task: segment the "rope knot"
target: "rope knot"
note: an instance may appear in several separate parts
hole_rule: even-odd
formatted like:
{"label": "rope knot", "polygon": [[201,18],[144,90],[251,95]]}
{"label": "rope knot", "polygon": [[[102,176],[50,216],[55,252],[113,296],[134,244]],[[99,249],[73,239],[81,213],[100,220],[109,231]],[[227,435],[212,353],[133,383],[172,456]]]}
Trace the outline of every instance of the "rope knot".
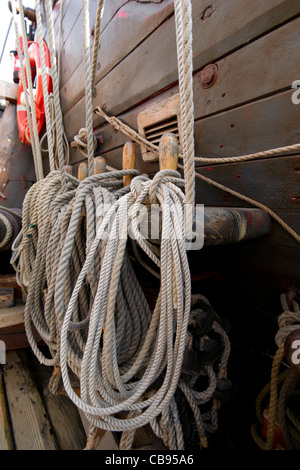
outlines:
{"label": "rope knot", "polygon": [[[85,155],[87,155],[87,144],[88,132],[86,128],[81,128],[78,133],[79,134],[74,136],[74,140],[79,150]],[[95,135],[93,133],[93,140],[94,152],[97,148],[97,140]]]}

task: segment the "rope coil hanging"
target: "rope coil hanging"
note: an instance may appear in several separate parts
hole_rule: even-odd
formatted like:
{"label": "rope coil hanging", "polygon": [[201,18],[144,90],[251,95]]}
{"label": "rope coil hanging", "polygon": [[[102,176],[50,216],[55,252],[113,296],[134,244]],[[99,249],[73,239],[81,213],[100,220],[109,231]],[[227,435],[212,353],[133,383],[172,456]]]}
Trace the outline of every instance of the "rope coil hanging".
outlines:
{"label": "rope coil hanging", "polygon": [[[86,142],[89,176],[81,182],[64,171],[64,156],[62,124],[50,0],[46,0],[46,6],[50,51],[52,64],[55,117],[57,129],[58,168],[39,181],[28,191],[24,203],[22,232],[14,244],[12,262],[17,272],[18,281],[27,295],[25,311],[25,327],[31,347],[41,363],[55,368],[50,387],[55,394],[58,390],[61,373],[65,390],[76,405],[85,412],[91,424],[91,432],[94,427],[124,431],[121,447],[131,447],[136,429],[148,423],[171,449],[184,449],[184,441],[177,402],[174,397],[177,390],[181,390],[195,416],[200,445],[205,447],[207,443],[206,433],[216,431],[218,404],[214,397],[218,379],[225,376],[230,347],[226,333],[216,324],[212,327],[220,336],[223,346],[223,351],[220,368],[216,364],[205,367],[201,372],[209,378],[208,390],[200,390],[195,386],[194,377],[182,376],[182,367],[186,345],[186,335],[191,307],[191,282],[186,250],[186,236],[190,233],[192,221],[191,211],[186,225],[185,208],[194,206],[194,180],[192,95],[191,10],[190,2],[176,1],[178,37],[178,57],[181,64],[180,77],[186,142],[184,146],[186,166],[185,180],[177,171],[165,170],[159,172],[153,180],[140,175],[134,170],[118,171],[98,175],[94,173],[94,143],[91,102],[94,73],[90,68],[88,29],[88,2],[83,0],[82,5],[85,46],[86,128]],[[161,284],[154,311],[151,311],[138,281],[127,251],[128,244],[132,244],[132,250],[142,258],[149,258],[156,268],[153,272],[160,277]],[[148,207],[158,202],[162,210],[162,228],[160,243],[155,243],[143,238],[139,228],[138,217],[141,206]],[[37,347],[31,329],[32,322],[49,348],[50,357],[46,357]],[[80,381],[80,398],[73,390],[70,376],[71,370]],[[135,176],[129,187],[123,188],[122,183],[124,175]],[[202,415],[199,406],[212,401],[211,411]],[[129,239],[129,226],[134,234],[134,240]],[[126,418],[119,416],[119,412],[127,413]],[[51,130],[51,126],[47,126],[47,135]],[[81,142],[85,140],[80,132]]]}
{"label": "rope coil hanging", "polygon": [[285,346],[287,339],[293,332],[300,331],[300,312],[299,305],[294,299],[290,308],[286,294],[281,294],[280,301],[284,312],[278,318],[278,330],[275,336],[275,342],[278,348],[274,356],[271,373],[271,380],[261,391],[258,396],[256,402],[256,415],[261,427],[263,423],[263,417],[262,408],[267,397],[268,399],[268,417],[265,441],[261,436],[261,432],[256,425],[252,426],[251,431],[253,439],[262,450],[271,450],[282,447],[278,442],[278,426],[283,440],[283,444],[287,450],[295,450],[299,449],[300,444],[299,421],[298,412],[294,412],[295,404],[290,398],[299,399],[299,386],[300,380],[299,371],[295,371],[292,367],[283,366],[285,355]]}

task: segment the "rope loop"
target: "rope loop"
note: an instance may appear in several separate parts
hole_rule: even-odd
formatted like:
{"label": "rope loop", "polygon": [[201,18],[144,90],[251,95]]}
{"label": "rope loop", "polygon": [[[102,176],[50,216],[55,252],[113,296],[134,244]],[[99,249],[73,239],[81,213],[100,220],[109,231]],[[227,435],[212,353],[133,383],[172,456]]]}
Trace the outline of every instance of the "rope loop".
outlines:
{"label": "rope loop", "polygon": [[[158,204],[158,201],[157,194],[162,183],[167,183],[165,182],[171,181],[176,183],[176,178],[181,178],[181,175],[176,171],[168,169],[164,170],[162,170],[157,173],[156,174],[150,183],[149,194],[150,203],[153,204]],[[170,177],[174,177],[172,179],[168,178]]]}
{"label": "rope loop", "polygon": [[[78,133],[78,134],[74,136],[74,140],[77,146],[77,147],[83,155],[87,157],[88,155],[87,151],[88,143],[87,145],[88,132],[86,128],[81,128]],[[97,140],[95,134],[93,134],[93,146],[94,152],[97,148]]]}

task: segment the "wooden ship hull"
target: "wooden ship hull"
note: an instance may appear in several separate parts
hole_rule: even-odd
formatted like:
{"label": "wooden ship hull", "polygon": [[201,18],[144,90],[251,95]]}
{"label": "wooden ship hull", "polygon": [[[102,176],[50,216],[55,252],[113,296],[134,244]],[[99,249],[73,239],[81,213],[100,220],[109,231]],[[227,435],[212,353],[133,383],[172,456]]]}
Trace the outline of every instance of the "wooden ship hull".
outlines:
{"label": "wooden ship hull", "polygon": [[[232,386],[220,409],[219,428],[212,442],[212,449],[256,449],[260,447],[250,432],[256,422],[255,401],[262,388],[270,381],[272,364],[277,348],[274,339],[278,329],[278,318],[283,312],[280,296],[285,293],[290,303],[299,299],[300,277],[300,242],[269,214],[248,201],[256,201],[283,219],[296,233],[300,233],[300,174],[299,151],[289,147],[300,142],[300,118],[293,85],[300,77],[300,67],[298,58],[300,6],[297,0],[241,0],[215,1],[211,5],[205,1],[192,0],[194,130],[195,156],[210,158],[208,162],[195,162],[196,172],[234,191],[230,192],[195,178],[195,203],[204,205],[204,245],[202,249],[188,253],[193,295],[199,293],[209,299],[215,311],[224,319],[231,344],[228,373]],[[173,0],[104,0],[93,97],[93,110],[100,106],[109,117],[114,116],[154,144],[158,143],[165,132],[173,132],[182,141],[175,25]],[[60,73],[59,80],[60,101],[64,128],[70,149],[71,175],[78,177],[80,165],[88,160],[77,146],[74,138],[86,124],[82,4],[80,0],[53,1],[53,17]],[[0,132],[13,132],[11,156],[17,159],[7,189],[7,198],[0,201],[2,206],[21,208],[25,194],[34,180],[32,162],[24,172],[21,166],[27,164],[30,147],[19,142],[14,116],[3,123],[6,115],[15,115],[15,93],[0,120]],[[17,308],[14,322],[8,306],[0,317],[0,338],[9,344],[10,364],[20,369],[20,355],[28,356],[30,350],[22,325],[23,300],[18,288],[14,283]],[[93,112],[93,127],[97,142],[95,156],[103,156],[108,166],[121,170],[124,146],[130,139],[100,115]],[[142,145],[136,144],[136,170],[152,179],[159,170],[158,157]],[[155,304],[157,284],[137,267],[142,287],[150,305]],[[216,158],[231,158],[286,147],[284,151],[261,158],[215,163]],[[91,54],[92,53],[98,0],[89,0]],[[15,276],[10,263],[10,248],[3,254],[2,287],[7,289],[6,276]],[[137,436],[135,448],[152,445],[154,440],[158,448],[164,447],[146,432]],[[11,415],[14,401],[8,369],[3,376],[2,393],[10,396]],[[45,176],[51,171],[47,154],[43,159]],[[73,443],[74,448],[82,445],[82,436],[75,435]],[[110,450],[118,447],[114,438],[105,444]],[[45,2],[41,2],[43,23],[46,30]],[[12,186],[19,178],[26,182],[24,188]],[[287,448],[277,435],[276,448]],[[195,436],[186,422],[185,436]],[[75,410],[70,425],[74,432],[76,417]],[[44,440],[36,446],[54,446]],[[50,404],[55,399],[45,392]],[[262,435],[264,430],[260,423],[258,432]],[[237,193],[244,195],[248,200],[237,197]],[[55,427],[56,410],[51,424]]]}

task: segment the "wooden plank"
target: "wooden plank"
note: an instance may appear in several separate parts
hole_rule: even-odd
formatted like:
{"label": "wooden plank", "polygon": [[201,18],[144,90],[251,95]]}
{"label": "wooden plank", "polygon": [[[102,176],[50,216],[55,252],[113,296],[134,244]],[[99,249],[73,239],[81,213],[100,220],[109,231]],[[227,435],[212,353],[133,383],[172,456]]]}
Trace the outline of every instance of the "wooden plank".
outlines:
{"label": "wooden plank", "polygon": [[[159,6],[151,3],[142,5],[135,2],[125,2],[100,36],[100,48],[98,56],[97,67],[96,82],[106,75],[110,70],[132,51],[135,47],[155,30],[170,14],[173,10],[173,0],[166,0]],[[85,92],[84,85],[84,73],[83,50],[82,27],[82,19],[79,15],[63,48],[62,59],[62,72],[61,81],[62,85],[61,94],[61,103],[64,115],[69,110],[76,101],[83,96]],[[82,45],[74,50],[74,41]]]}
{"label": "wooden plank", "polygon": [[[259,244],[263,245],[267,245],[291,247],[298,249],[300,249],[299,243],[279,224],[274,221],[272,227],[270,234],[259,241]],[[280,217],[294,230],[298,233],[300,233],[300,215],[299,210],[276,209],[276,214]]]}
{"label": "wooden plank", "polygon": [[0,275],[0,287],[14,287],[17,285],[16,276],[15,274],[3,274],[5,275]]}
{"label": "wooden plank", "polygon": [[0,287],[0,309],[5,309],[13,306],[14,304],[14,289],[10,287]]}
{"label": "wooden plank", "polygon": [[0,80],[0,99],[4,99],[10,102],[15,103],[17,102],[18,90],[18,84],[7,82],[3,80]]}
{"label": "wooden plank", "polygon": [[22,292],[20,287],[17,283],[15,274],[3,274],[5,275],[0,275],[0,287],[11,287],[14,289],[14,293],[16,298],[22,298]]}
{"label": "wooden plank", "polygon": [[[195,152],[197,156],[211,157],[212,161],[214,157],[225,157],[245,155],[270,149],[292,145],[300,142],[300,121],[299,108],[291,102],[292,91],[289,90],[227,111],[207,118],[197,120],[195,123]],[[205,165],[197,161],[196,166]]]}
{"label": "wooden plank", "polygon": [[104,0],[104,4],[103,15],[101,21],[101,29],[104,30],[112,19],[113,19],[116,14],[123,6],[127,4],[130,0]]}
{"label": "wooden plank", "polygon": [[41,388],[44,402],[48,415],[49,415],[61,450],[82,450],[86,444],[86,436],[79,413],[76,407],[67,396],[61,395],[53,395],[49,390],[49,382],[53,369],[41,364],[34,357],[33,364],[36,378]]}
{"label": "wooden plank", "polygon": [[9,416],[6,404],[5,393],[5,384],[3,379],[3,375],[2,366],[0,366],[0,447],[1,451],[4,450],[12,450],[12,444],[10,434],[9,420]]}
{"label": "wooden plank", "polygon": [[[282,209],[295,210],[300,208],[300,201],[299,173],[295,169],[299,164],[299,156],[286,156],[253,161],[207,166],[201,168],[201,173],[206,176],[226,186],[260,202],[275,210],[278,208]],[[197,179],[196,182],[196,202],[213,206],[248,207],[247,203],[219,189],[204,183]]]}
{"label": "wooden plank", "polygon": [[[98,151],[100,153],[105,153],[118,148],[123,147],[126,142],[128,142],[129,138],[121,132],[117,130],[107,123],[105,123],[94,129],[95,134],[104,142],[100,145]],[[177,87],[173,87],[163,93],[158,97],[153,98],[128,112],[120,116],[121,120],[138,132],[137,119],[137,115],[142,111],[148,109],[148,107],[171,97],[178,92]],[[82,153],[75,147],[70,147],[70,160],[73,164],[82,160]],[[140,146],[136,145],[137,153],[137,160],[141,160]],[[156,163],[151,164],[151,169],[153,166],[155,172],[158,167]]]}
{"label": "wooden plank", "polygon": [[24,322],[24,311],[25,305],[22,303],[17,302],[15,306],[6,308],[5,309],[1,309],[0,314],[0,328],[3,328],[11,326],[20,324]]}
{"label": "wooden plank", "polygon": [[43,405],[41,397],[38,391],[30,370],[29,371],[26,355],[20,351],[8,351],[7,356],[7,362],[4,375],[7,386],[7,394],[15,440],[17,450],[55,450],[57,447],[51,426],[47,417],[46,411]]}
{"label": "wooden plank", "polygon": [[[101,434],[103,434],[95,450],[118,450],[118,446],[112,432],[108,431],[104,432],[100,430]],[[89,432],[89,428],[90,424],[85,415],[80,409],[79,411],[82,423],[84,427],[86,435],[88,436]]]}
{"label": "wooden plank", "polygon": [[[196,156],[211,157],[224,157],[237,156],[294,144],[300,142],[300,116],[298,107],[291,102],[291,90],[247,104],[216,115],[201,119],[195,120],[195,148]],[[122,132],[115,132],[110,124],[104,124],[95,130],[95,134],[103,137],[103,144],[100,148],[101,153],[108,152],[124,145],[128,139]],[[137,130],[137,115],[148,106],[144,104],[120,116],[121,120],[131,127]],[[78,150],[71,149],[71,160],[73,164],[82,158],[82,154]],[[144,171],[150,168],[156,171],[158,167],[157,163],[152,163],[145,167]],[[163,94],[163,99],[175,92],[176,87]],[[139,145],[137,145],[137,160],[141,159]],[[196,166],[204,165],[196,161]],[[282,119],[282,112],[284,108],[284,119]],[[154,98],[149,104],[154,104]]]}
{"label": "wooden plank", "polygon": [[[297,32],[300,22],[296,20],[252,43],[247,47],[229,56],[230,60],[219,61],[220,78],[213,88],[206,90],[201,89],[197,75],[195,79],[195,100],[199,99],[203,109],[198,113],[198,117],[233,106],[250,99],[261,96],[283,87],[290,87],[296,73],[297,54],[299,39]],[[105,107],[110,114],[117,115],[134,105],[176,81],[178,76],[175,40],[174,22],[172,17],[158,28],[116,67],[97,84],[97,97],[94,101],[95,105],[99,104]],[[204,2],[193,2],[194,20],[194,70],[199,69],[208,63],[217,61],[221,56],[244,44],[300,12],[298,2],[292,1],[288,2],[274,1],[249,3],[230,0],[230,5],[221,1],[214,4],[216,8],[211,17],[204,21],[199,21],[204,8]],[[85,121],[84,99],[81,99],[65,116],[65,126],[68,137],[72,138]],[[213,92],[218,96],[213,101],[208,98]],[[270,61],[270,52],[274,52],[275,61]],[[94,118],[95,128],[102,119]],[[235,92],[221,91],[229,88]],[[214,40],[217,33],[219,41]],[[291,60],[295,67],[290,67]]]}
{"label": "wooden plank", "polygon": [[[7,351],[10,350],[29,348],[30,346],[25,330],[24,323],[14,325],[3,328],[0,328],[0,341],[4,341]],[[34,325],[32,323],[32,330],[33,336],[38,346],[42,346],[45,344],[39,335]]]}

